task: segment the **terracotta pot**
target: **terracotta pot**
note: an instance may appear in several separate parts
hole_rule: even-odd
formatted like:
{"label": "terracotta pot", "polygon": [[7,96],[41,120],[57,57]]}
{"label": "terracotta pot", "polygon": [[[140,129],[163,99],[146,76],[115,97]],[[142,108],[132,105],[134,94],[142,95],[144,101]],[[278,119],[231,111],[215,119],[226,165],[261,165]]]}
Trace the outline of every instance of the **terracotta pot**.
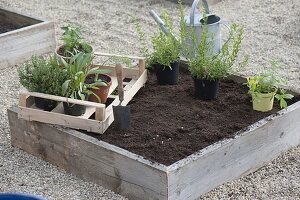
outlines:
{"label": "terracotta pot", "polygon": [[61,62],[62,57],[67,63],[70,59],[70,57],[66,57],[59,54],[60,50],[63,49],[64,45],[59,45],[61,46],[57,46],[55,50],[55,57],[56,57],[58,62]]}
{"label": "terracotta pot", "polygon": [[[56,57],[58,62],[61,62],[62,57],[66,62],[69,62],[71,57],[66,57],[58,53],[64,48],[64,45],[59,45],[61,46],[57,46],[55,50],[55,57]],[[94,50],[94,48],[92,51],[93,54]]]}
{"label": "terracotta pot", "polygon": [[273,109],[274,97],[276,93],[277,92],[273,92],[271,93],[258,93],[256,96],[252,95],[253,110],[264,112],[267,112]]}
{"label": "terracotta pot", "polygon": [[[105,82],[108,85],[106,86],[100,86],[99,89],[92,89],[91,91],[93,92],[100,98],[101,102],[99,102],[96,96],[92,94],[88,97],[88,100],[93,102],[100,103],[106,103],[110,87],[112,84],[112,80],[110,76],[103,74],[99,74],[98,78]],[[94,77],[95,79],[95,74],[90,74],[92,75],[88,75],[86,81],[85,79],[85,83],[93,83]]]}

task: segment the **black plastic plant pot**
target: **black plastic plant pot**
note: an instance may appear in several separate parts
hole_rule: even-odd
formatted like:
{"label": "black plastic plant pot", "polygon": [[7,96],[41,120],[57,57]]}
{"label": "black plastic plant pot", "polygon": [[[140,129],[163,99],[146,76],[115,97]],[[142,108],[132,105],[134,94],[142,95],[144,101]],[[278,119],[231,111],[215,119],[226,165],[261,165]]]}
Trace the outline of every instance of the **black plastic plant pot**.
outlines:
{"label": "black plastic plant pot", "polygon": [[208,80],[196,78],[193,77],[195,90],[195,97],[202,100],[209,100],[216,99],[219,88],[219,80],[215,80],[215,81]]}
{"label": "black plastic plant pot", "polygon": [[155,70],[159,86],[160,85],[175,85],[178,83],[179,77],[179,61],[178,61],[171,63],[171,70],[170,67],[161,65],[159,64],[154,64],[153,66]]}
{"label": "black plastic plant pot", "polygon": [[63,105],[65,114],[71,115],[74,116],[80,116],[84,114],[86,110],[86,106],[76,104],[66,103],[68,102],[63,102]]}
{"label": "black plastic plant pot", "polygon": [[34,98],[36,107],[40,108],[41,109],[46,111],[50,111],[54,109],[57,105],[57,102],[53,100],[47,99],[36,97]]}

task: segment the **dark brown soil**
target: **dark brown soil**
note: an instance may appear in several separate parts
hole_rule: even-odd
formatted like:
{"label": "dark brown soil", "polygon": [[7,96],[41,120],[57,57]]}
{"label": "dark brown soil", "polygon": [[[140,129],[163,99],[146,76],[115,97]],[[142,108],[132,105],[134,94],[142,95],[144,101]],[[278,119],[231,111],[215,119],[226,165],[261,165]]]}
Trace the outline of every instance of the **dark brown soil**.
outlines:
{"label": "dark brown soil", "polygon": [[[89,74],[91,75],[88,75],[84,82],[87,84],[90,84],[95,83],[95,75],[93,74]],[[103,82],[107,83],[111,82],[111,78],[108,76],[101,74],[99,74],[98,77],[98,79],[102,80]]]}
{"label": "dark brown soil", "polygon": [[[66,46],[61,46],[57,51],[58,54],[65,57],[72,57],[72,55],[68,52],[66,52],[65,47]],[[84,51],[84,49],[82,47],[81,45],[79,49],[76,50],[80,51]]]}
{"label": "dark brown soil", "polygon": [[27,26],[28,25],[18,26],[11,23],[6,23],[0,20],[0,34],[11,31],[22,28],[23,27]]}
{"label": "dark brown soil", "polygon": [[225,138],[233,137],[236,132],[252,124],[265,117],[277,112],[280,108],[276,102],[273,111],[266,113],[257,112],[252,110],[252,104],[248,95],[246,86],[227,80],[221,81],[218,99],[211,101],[203,101],[195,99],[193,95],[193,82],[191,76],[185,69],[181,69],[179,85],[173,86],[161,86],[156,84],[156,78],[154,74],[150,74],[146,86],[140,90],[131,102],[132,124],[132,128],[128,131],[114,131],[114,123],[102,136],[90,134],[99,139],[128,150],[144,157],[150,160],[169,165],[207,146]]}
{"label": "dark brown soil", "polygon": [[58,54],[62,56],[65,56],[65,50],[64,46],[61,46],[57,51]]}

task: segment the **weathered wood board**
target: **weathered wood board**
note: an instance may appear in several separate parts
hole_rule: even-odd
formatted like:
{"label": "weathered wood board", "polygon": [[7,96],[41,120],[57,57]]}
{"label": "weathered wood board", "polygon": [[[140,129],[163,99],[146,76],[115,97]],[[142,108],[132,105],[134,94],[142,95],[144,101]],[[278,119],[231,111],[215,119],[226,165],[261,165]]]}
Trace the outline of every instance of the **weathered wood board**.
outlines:
{"label": "weathered wood board", "polygon": [[8,22],[14,24],[18,26],[25,26],[25,27],[11,31],[0,34],[0,69],[3,68],[14,65],[19,64],[31,58],[32,55],[40,55],[54,51],[56,44],[54,24],[53,22],[43,20],[6,10],[0,8],[0,17],[2,22]]}
{"label": "weathered wood board", "polygon": [[[234,138],[221,141],[211,145],[169,166],[150,162],[137,155],[94,138],[75,130],[56,127],[43,123],[26,121],[18,118],[18,111],[16,107],[8,110],[8,114],[11,132],[11,141],[12,145],[52,163],[79,177],[102,185],[131,199],[142,199],[183,200],[196,199],[219,185],[231,180],[244,176],[256,170],[271,161],[283,152],[300,144],[300,100],[284,110],[280,111],[276,114],[263,119],[248,127],[246,131],[239,131]],[[240,81],[244,79],[233,76],[233,80]]]}
{"label": "weathered wood board", "polygon": [[38,122],[28,121],[17,118],[18,107],[8,110],[8,115],[10,123],[11,133],[11,141],[13,146],[18,147],[32,154],[50,162],[86,180],[93,181],[132,199],[148,198],[157,199],[166,199],[167,195],[167,175],[165,166],[157,164],[152,164],[148,161],[134,154],[122,149],[96,139],[74,130],[61,128]]}

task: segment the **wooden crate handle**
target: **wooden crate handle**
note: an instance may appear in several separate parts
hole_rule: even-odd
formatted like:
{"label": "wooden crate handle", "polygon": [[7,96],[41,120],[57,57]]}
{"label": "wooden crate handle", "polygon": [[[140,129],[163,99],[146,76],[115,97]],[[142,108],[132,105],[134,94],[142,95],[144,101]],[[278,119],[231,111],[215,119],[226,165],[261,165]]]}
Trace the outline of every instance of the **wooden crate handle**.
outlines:
{"label": "wooden crate handle", "polygon": [[21,93],[20,96],[20,101],[23,101],[20,103],[23,103],[24,95],[26,98],[26,94],[28,96],[39,97],[41,98],[53,100],[62,102],[66,102],[74,104],[82,105],[87,106],[98,108],[105,108],[105,104],[97,103],[93,102],[85,101],[69,98],[58,96],[51,95],[47,94],[33,92],[30,92],[26,93]]}
{"label": "wooden crate handle", "polygon": [[128,58],[136,60],[145,59],[144,57],[132,56],[126,55],[110,54],[108,53],[94,52],[94,55],[99,56],[115,57]]}
{"label": "wooden crate handle", "polygon": [[124,96],[123,81],[123,69],[121,64],[117,64],[116,67],[116,73],[118,85],[118,92],[120,103],[124,100]]}

